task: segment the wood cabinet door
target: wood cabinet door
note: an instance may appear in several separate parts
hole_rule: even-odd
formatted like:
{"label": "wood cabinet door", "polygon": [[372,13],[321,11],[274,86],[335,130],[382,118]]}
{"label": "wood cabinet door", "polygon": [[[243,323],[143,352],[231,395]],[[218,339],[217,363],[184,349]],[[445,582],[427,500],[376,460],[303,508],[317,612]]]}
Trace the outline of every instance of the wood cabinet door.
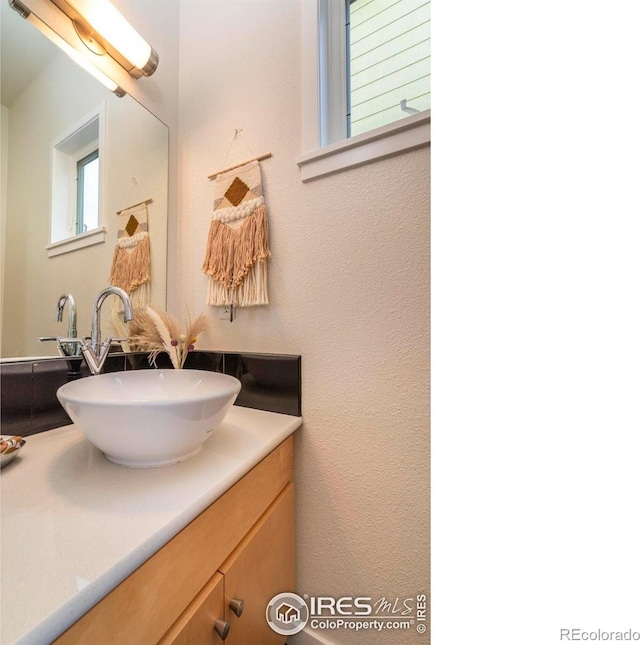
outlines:
{"label": "wood cabinet door", "polygon": [[[163,641],[187,612],[192,610],[191,604],[209,584],[220,565],[231,556],[268,510],[291,478],[293,463],[293,437],[290,436],[127,578],[108,594],[56,640],[54,645],[105,644],[147,645]],[[204,640],[198,643],[220,643],[215,635],[213,641]],[[248,641],[245,645],[261,645]],[[225,618],[221,611],[218,618]]]}
{"label": "wood cabinet door", "polygon": [[222,640],[214,629],[215,622],[219,620],[224,621],[225,606],[224,601],[224,579],[221,573],[216,573],[213,577],[198,594],[178,620],[159,642],[159,645],[222,645]]}
{"label": "wood cabinet door", "polygon": [[[224,575],[225,616],[231,625],[224,645],[282,645],[287,638],[274,632],[266,621],[266,607],[272,597],[279,593],[295,591],[295,533],[293,484],[289,483],[236,549],[219,569]],[[243,601],[243,610],[240,616],[236,615],[230,607],[232,599]]]}

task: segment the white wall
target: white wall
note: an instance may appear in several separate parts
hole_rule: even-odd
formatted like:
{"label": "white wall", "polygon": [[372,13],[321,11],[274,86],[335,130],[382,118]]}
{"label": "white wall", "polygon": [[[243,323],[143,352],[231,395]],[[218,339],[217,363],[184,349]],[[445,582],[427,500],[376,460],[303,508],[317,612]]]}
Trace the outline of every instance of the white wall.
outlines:
{"label": "white wall", "polygon": [[[271,228],[270,306],[239,311],[235,322],[217,321],[207,346],[223,350],[300,353],[303,361],[303,429],[296,437],[298,592],[334,595],[409,596],[428,589],[429,507],[428,381],[429,285],[429,150],[417,151],[302,185],[295,159],[301,152],[300,0],[181,0],[180,31],[180,120],[178,230],[179,272],[177,313],[205,311],[206,278],[200,271],[212,208],[213,185],[206,177],[225,165],[248,158],[245,144],[238,143],[227,153],[235,128],[243,128],[241,136],[254,153],[273,152],[273,157],[263,163],[263,181]],[[371,643],[371,634],[342,631],[326,635],[337,644]],[[426,638],[413,631],[393,634],[393,643],[424,643]]]}

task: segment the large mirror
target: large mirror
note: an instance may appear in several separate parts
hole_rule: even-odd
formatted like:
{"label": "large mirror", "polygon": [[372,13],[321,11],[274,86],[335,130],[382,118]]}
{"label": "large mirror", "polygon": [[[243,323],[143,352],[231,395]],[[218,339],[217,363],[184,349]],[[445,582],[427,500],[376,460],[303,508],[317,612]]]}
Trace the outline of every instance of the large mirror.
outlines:
{"label": "large mirror", "polygon": [[[56,306],[61,295],[71,293],[76,302],[78,335],[90,335],[92,302],[100,290],[108,286],[118,236],[119,212],[141,202],[146,202],[150,255],[150,301],[166,306],[167,210],[168,174],[168,128],[129,95],[119,99],[81,69],[34,27],[9,7],[7,0],[1,0],[1,212],[2,330],[0,358],[55,356],[58,352],[56,343],[38,342],[38,337],[67,336],[68,312],[64,312],[62,322],[56,322]],[[64,150],[70,133],[80,132],[76,141],[82,142],[81,124],[97,115],[102,119],[100,126],[101,219],[97,229],[72,229],[69,236],[80,236],[75,242],[52,244],[52,206],[60,180],[55,159],[60,150]],[[108,331],[111,307],[104,306],[102,315],[103,325]],[[69,206],[69,218],[73,220],[75,207]],[[96,219],[87,218],[91,228],[96,227]]]}

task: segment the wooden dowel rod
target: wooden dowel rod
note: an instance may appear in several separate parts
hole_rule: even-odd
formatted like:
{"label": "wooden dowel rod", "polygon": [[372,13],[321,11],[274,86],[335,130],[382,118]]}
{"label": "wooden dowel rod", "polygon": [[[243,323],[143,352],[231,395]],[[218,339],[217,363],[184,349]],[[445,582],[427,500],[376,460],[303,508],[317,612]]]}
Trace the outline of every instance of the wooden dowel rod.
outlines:
{"label": "wooden dowel rod", "polygon": [[234,169],[242,166],[252,161],[261,161],[271,157],[273,153],[266,153],[249,160],[236,164],[232,166],[216,172],[208,176],[208,179],[213,179],[220,174],[227,172]]}
{"label": "wooden dowel rod", "polygon": [[153,202],[152,198],[140,202],[116,212],[117,216],[118,215],[127,210],[129,210],[141,205],[145,204],[149,204]]}

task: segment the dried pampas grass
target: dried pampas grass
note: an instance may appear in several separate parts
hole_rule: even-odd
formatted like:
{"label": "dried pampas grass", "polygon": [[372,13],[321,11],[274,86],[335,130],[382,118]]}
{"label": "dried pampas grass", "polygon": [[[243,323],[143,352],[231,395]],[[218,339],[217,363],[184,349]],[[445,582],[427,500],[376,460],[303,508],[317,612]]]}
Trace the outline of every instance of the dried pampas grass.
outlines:
{"label": "dried pampas grass", "polygon": [[209,328],[210,320],[205,314],[201,314],[192,321],[188,318],[185,333],[181,333],[178,321],[160,308],[154,305],[150,305],[136,313],[134,320],[129,323],[130,340],[139,346],[151,352],[149,359],[154,365],[158,354],[163,351],[168,354],[175,369],[182,369],[189,351],[193,350],[198,335]]}

